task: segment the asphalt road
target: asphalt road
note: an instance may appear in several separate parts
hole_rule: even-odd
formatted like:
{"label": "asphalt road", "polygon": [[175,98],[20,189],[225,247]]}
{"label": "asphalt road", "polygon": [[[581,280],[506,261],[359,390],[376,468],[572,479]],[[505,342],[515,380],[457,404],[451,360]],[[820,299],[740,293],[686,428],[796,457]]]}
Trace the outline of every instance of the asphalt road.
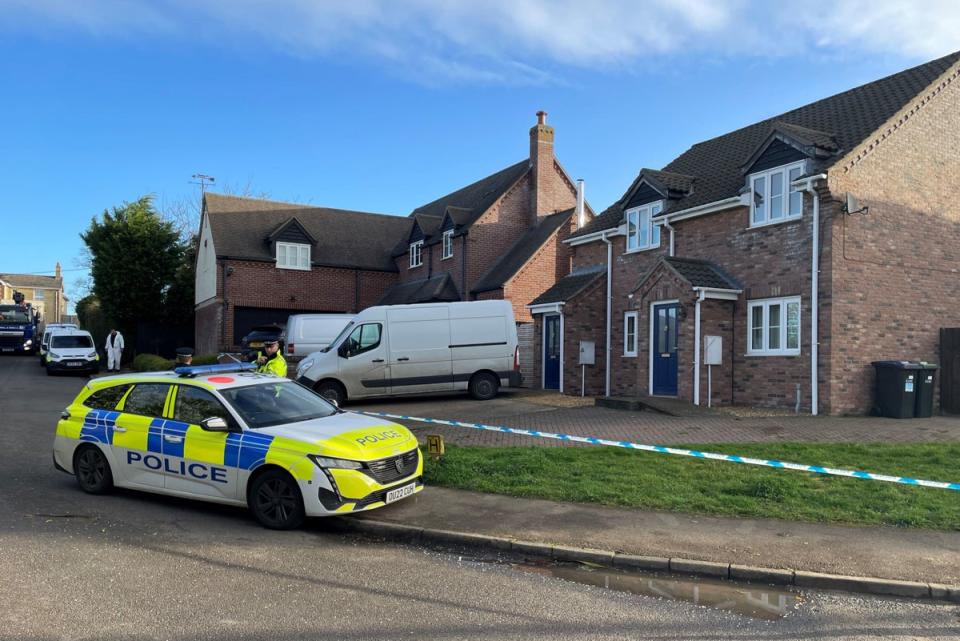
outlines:
{"label": "asphalt road", "polygon": [[688,603],[614,591],[450,554],[344,536],[326,521],[314,521],[301,531],[282,533],[263,530],[243,510],[127,492],[97,498],[78,491],[72,478],[53,469],[50,450],[57,416],[86,379],[46,376],[32,357],[0,357],[0,639],[304,639],[823,639],[957,639],[960,635],[960,608],[950,605],[821,593],[802,593],[799,606],[783,619],[766,621]]}

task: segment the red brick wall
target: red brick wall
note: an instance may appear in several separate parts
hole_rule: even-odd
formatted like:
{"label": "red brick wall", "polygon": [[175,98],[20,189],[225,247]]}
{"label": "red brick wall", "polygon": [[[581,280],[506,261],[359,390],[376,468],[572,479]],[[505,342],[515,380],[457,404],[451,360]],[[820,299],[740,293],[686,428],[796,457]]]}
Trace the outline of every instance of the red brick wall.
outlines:
{"label": "red brick wall", "polygon": [[834,348],[831,358],[833,398],[830,410],[840,413],[864,413],[872,407],[874,374],[871,360],[916,359],[939,362],[939,328],[960,326],[960,205],[956,191],[960,180],[960,81],[957,65],[943,77],[924,105],[912,105],[892,120],[882,133],[852,152],[829,172],[829,187],[839,202],[849,192],[870,208],[868,214],[835,215],[832,220],[833,315],[830,324]]}
{"label": "red brick wall", "polygon": [[533,318],[527,306],[530,302],[553,285],[570,271],[571,256],[571,248],[562,242],[572,232],[574,223],[572,220],[569,226],[562,228],[537,251],[506,285],[504,289],[505,297],[512,302],[516,322],[532,322]]}
{"label": "red brick wall", "polygon": [[[239,307],[284,308],[349,313],[358,311],[374,304],[397,279],[397,274],[390,272],[379,272],[314,266],[310,271],[277,269],[272,262],[221,260],[218,264],[217,298],[221,301],[226,300],[225,319],[225,334],[226,344],[222,344],[223,338],[220,326],[215,330],[219,347],[233,349],[239,347],[232,344],[234,308]],[[211,320],[209,313],[202,315],[198,312],[196,320],[196,335],[206,337],[210,335],[208,324]],[[224,268],[232,268],[233,272],[223,280]]]}
{"label": "red brick wall", "polygon": [[[578,396],[581,392],[581,376],[586,395],[603,395],[605,387],[605,309],[602,303],[606,293],[606,277],[601,277],[573,299],[563,306],[564,330],[563,393]],[[581,367],[579,363],[580,340],[594,340],[595,352],[595,364]],[[538,315],[537,329],[542,333],[542,315]],[[542,339],[538,334],[538,345],[542,345]],[[539,363],[536,375],[540,375]]]}

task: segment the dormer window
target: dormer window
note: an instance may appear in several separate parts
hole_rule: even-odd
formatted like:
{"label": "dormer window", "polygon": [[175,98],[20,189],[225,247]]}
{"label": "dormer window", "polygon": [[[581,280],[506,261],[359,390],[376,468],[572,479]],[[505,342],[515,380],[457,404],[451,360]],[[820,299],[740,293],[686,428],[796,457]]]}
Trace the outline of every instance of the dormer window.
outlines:
{"label": "dormer window", "polygon": [[276,242],[276,267],[282,269],[310,270],[311,260],[311,247],[307,244],[298,244],[294,243]]}
{"label": "dormer window", "polygon": [[451,229],[443,232],[442,237],[442,259],[447,259],[453,257],[453,238],[454,230]]}
{"label": "dormer window", "polygon": [[750,222],[751,226],[761,226],[799,218],[802,214],[803,202],[802,190],[792,187],[793,181],[799,179],[803,172],[804,163],[800,162],[767,170],[749,175],[749,182],[751,189],[751,205]]}
{"label": "dormer window", "polygon": [[627,230],[627,242],[626,247],[628,252],[652,249],[660,246],[660,226],[654,224],[653,218],[662,211],[662,200],[627,210],[626,214]]}
{"label": "dormer window", "polygon": [[410,244],[409,249],[409,267],[412,268],[417,267],[422,265],[422,255],[423,241],[421,240]]}

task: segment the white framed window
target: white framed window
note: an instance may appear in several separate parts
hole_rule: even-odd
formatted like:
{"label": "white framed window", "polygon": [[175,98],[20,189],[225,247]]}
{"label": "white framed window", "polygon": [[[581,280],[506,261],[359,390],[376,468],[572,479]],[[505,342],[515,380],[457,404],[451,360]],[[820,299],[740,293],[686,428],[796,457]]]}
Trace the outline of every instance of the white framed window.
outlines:
{"label": "white framed window", "polygon": [[660,247],[660,226],[653,224],[653,217],[662,211],[662,202],[659,201],[626,211],[627,231],[627,242],[626,247],[627,251],[640,251]]}
{"label": "white framed window", "polygon": [[422,255],[423,241],[421,240],[410,244],[409,249],[409,267],[412,268],[422,265]]}
{"label": "white framed window", "polygon": [[751,203],[750,226],[760,226],[799,218],[802,214],[803,202],[803,191],[790,185],[803,174],[804,162],[783,166],[750,175],[749,182],[752,194]]}
{"label": "white framed window", "polygon": [[276,242],[276,267],[284,269],[310,270],[311,258],[311,245],[303,244]]}
{"label": "white framed window", "polygon": [[35,289],[34,292],[33,300],[36,301],[43,301],[45,298],[45,294],[44,290],[40,289]]}
{"label": "white framed window", "polygon": [[799,355],[801,335],[801,297],[788,297],[752,301],[748,301],[748,355]]}
{"label": "white framed window", "polygon": [[638,355],[638,312],[634,311],[630,311],[624,313],[624,356],[635,357]]}
{"label": "white framed window", "polygon": [[443,232],[442,237],[442,259],[447,259],[453,257],[453,238],[454,230],[451,229]]}

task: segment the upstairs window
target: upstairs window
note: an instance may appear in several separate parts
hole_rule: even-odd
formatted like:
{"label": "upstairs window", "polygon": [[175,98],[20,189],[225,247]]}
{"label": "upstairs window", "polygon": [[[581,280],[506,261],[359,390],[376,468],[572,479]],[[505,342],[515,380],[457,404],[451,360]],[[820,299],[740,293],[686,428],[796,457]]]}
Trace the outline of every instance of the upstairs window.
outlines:
{"label": "upstairs window", "polygon": [[626,211],[627,229],[627,251],[638,251],[656,248],[660,246],[660,225],[653,225],[653,218],[662,211],[662,202],[656,202]]}
{"label": "upstairs window", "polygon": [[759,226],[799,218],[802,213],[803,200],[802,191],[791,186],[792,182],[799,178],[803,171],[803,162],[779,167],[750,175],[750,186],[752,191],[751,210],[751,226]]}
{"label": "upstairs window", "polygon": [[412,268],[417,267],[422,265],[422,255],[423,241],[416,241],[418,242],[411,243],[409,247],[409,267]]}
{"label": "upstairs window", "polygon": [[290,243],[276,242],[276,267],[283,269],[309,270],[311,262],[311,245]]}
{"label": "upstairs window", "polygon": [[748,355],[800,355],[800,297],[790,297],[752,301],[748,302]]}
{"label": "upstairs window", "polygon": [[43,301],[45,298],[45,294],[44,290],[40,289],[35,289],[34,291],[34,295],[33,300],[36,301]]}
{"label": "upstairs window", "polygon": [[442,259],[452,258],[453,254],[453,238],[454,230],[448,230],[443,232],[442,239]]}

